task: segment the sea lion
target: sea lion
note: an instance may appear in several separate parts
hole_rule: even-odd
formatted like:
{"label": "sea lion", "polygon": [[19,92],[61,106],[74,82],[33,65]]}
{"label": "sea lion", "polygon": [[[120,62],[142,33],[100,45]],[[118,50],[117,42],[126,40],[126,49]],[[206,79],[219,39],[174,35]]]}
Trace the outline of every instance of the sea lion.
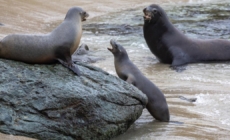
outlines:
{"label": "sea lion", "polygon": [[187,101],[193,103],[191,102],[196,102],[197,98],[187,98],[183,96],[179,96],[180,99],[183,100]]}
{"label": "sea lion", "polygon": [[75,53],[78,55],[83,55],[88,54],[89,50],[89,49],[88,45],[84,44],[82,44],[82,45],[78,47],[77,51]]}
{"label": "sea lion", "polygon": [[88,16],[89,16],[87,12],[85,12],[82,8],[78,7],[71,7],[68,11],[63,22],[55,29],[50,33],[42,35],[31,35],[15,34],[9,35],[4,38],[0,41],[0,58],[8,59],[25,62],[25,63],[38,64],[48,64],[56,62],[54,61],[59,61],[63,65],[71,70],[78,75],[80,75],[79,69],[75,66],[73,64],[71,56],[75,51],[78,47],[82,34],[82,21],[85,21]]}
{"label": "sea lion", "polygon": [[181,32],[175,28],[169,20],[164,10],[160,6],[153,4],[143,9],[144,15],[144,25],[143,27],[144,37],[147,44],[152,53],[158,58],[161,63],[171,64],[172,67],[183,65],[190,63],[204,62],[223,61],[230,60],[230,42],[226,40],[217,39],[207,40],[195,39],[191,39],[187,37]]}
{"label": "sea lion", "polygon": [[148,102],[146,107],[152,116],[156,119],[160,121],[164,121],[167,122],[170,120],[170,116],[167,103],[163,93],[159,90],[159,88],[154,85],[150,80],[146,78],[136,66],[131,62],[125,49],[119,44],[118,44],[113,40],[111,40],[110,43],[112,47],[107,49],[114,54],[114,62],[117,75],[122,79],[135,86],[145,94],[146,94],[148,98]]}
{"label": "sea lion", "polygon": [[94,63],[100,60],[104,60],[104,58],[96,56],[94,56],[93,52],[89,50],[89,49],[88,45],[84,44],[82,44],[82,45],[78,47],[78,48],[72,56],[72,60],[74,63],[77,62],[92,63]]}

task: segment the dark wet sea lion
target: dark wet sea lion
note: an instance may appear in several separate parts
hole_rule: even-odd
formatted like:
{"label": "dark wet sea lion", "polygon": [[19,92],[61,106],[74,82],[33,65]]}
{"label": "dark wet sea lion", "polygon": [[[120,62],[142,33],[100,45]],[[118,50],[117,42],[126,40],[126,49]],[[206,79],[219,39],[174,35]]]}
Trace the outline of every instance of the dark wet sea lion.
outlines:
{"label": "dark wet sea lion", "polygon": [[0,41],[0,58],[8,59],[25,62],[25,63],[38,64],[46,64],[53,63],[59,61],[63,65],[70,69],[79,76],[80,74],[78,67],[73,65],[71,56],[75,51],[78,48],[82,34],[82,21],[85,21],[88,15],[82,8],[78,7],[74,7],[69,9],[63,22],[55,29],[50,33],[42,35],[31,35],[15,34],[9,35],[4,38]]}
{"label": "dark wet sea lion", "polygon": [[148,46],[153,54],[158,58],[160,62],[170,64],[174,67],[174,66],[178,66],[190,63],[205,62],[221,61],[225,61],[230,60],[230,42],[226,40],[216,39],[211,40],[191,39],[187,37],[174,27],[168,18],[164,10],[158,5],[153,4],[143,9],[144,15],[144,28],[143,26],[144,37]]}
{"label": "dark wet sea lion", "polygon": [[156,119],[160,121],[164,121],[167,122],[170,120],[170,116],[167,103],[163,93],[148,79],[144,76],[141,72],[130,60],[126,51],[121,45],[116,43],[115,41],[111,40],[110,42],[112,46],[112,49],[110,48],[107,49],[112,52],[114,56],[114,60],[116,72],[119,77],[125,81],[135,86],[145,94],[147,95],[148,99],[148,103],[146,107],[152,116]]}

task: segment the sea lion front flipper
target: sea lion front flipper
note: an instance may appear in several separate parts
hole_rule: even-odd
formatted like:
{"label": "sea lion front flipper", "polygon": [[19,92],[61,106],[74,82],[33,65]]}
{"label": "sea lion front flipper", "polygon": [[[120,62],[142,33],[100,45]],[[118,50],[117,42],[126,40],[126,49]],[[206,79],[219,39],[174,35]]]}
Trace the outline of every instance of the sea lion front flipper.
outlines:
{"label": "sea lion front flipper", "polygon": [[81,75],[80,71],[77,66],[76,66],[72,63],[72,59],[70,62],[66,62],[60,59],[57,59],[61,64],[71,70],[76,74],[79,76]]}
{"label": "sea lion front flipper", "polygon": [[186,70],[186,65],[176,66],[171,65],[170,67],[171,69],[176,71],[177,72],[184,72],[182,71]]}
{"label": "sea lion front flipper", "polygon": [[56,57],[56,61],[57,59],[61,64],[69,69],[79,76],[81,75],[80,72],[81,71],[77,68],[78,67],[73,65],[75,64],[73,64],[71,56],[70,51],[71,50],[67,49],[69,45],[67,44],[65,45],[63,45],[56,48],[56,52],[55,53]]}
{"label": "sea lion front flipper", "polygon": [[185,64],[183,60],[185,60],[177,57],[175,58],[174,59],[170,67],[174,70],[178,71],[176,72],[181,72],[185,70],[186,70],[186,65],[187,67],[186,62]]}
{"label": "sea lion front flipper", "polygon": [[128,84],[134,84],[132,85],[136,86],[135,81],[135,77],[133,75],[129,74],[128,75],[128,76],[126,80],[126,82],[130,83]]}

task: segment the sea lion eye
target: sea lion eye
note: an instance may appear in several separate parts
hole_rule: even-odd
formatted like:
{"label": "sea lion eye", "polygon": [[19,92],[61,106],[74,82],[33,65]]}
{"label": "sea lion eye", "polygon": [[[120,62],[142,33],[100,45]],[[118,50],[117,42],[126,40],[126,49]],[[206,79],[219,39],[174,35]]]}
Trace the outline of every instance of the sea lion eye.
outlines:
{"label": "sea lion eye", "polygon": [[154,9],[153,12],[155,15],[157,12],[157,10]]}

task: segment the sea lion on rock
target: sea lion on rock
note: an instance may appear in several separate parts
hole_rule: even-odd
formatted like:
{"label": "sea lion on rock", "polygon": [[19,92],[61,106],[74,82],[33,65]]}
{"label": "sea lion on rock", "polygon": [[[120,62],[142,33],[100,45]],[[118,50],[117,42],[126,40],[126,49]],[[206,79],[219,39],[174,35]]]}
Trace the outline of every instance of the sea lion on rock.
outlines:
{"label": "sea lion on rock", "polygon": [[108,49],[109,51],[113,53],[116,72],[119,77],[125,81],[135,86],[145,94],[146,94],[148,98],[148,102],[146,107],[152,116],[156,119],[160,121],[164,121],[167,122],[170,120],[170,116],[167,103],[163,93],[148,79],[144,76],[138,68],[130,61],[127,53],[125,49],[119,44],[118,44],[113,40],[111,40],[110,43],[113,49],[109,48]]}
{"label": "sea lion on rock", "polygon": [[175,28],[169,20],[164,10],[160,6],[153,4],[143,9],[144,15],[144,25],[143,27],[144,37],[149,48],[154,55],[158,58],[161,63],[171,64],[172,67],[178,66],[190,63],[205,62],[221,61],[225,61],[230,60],[230,42],[226,40],[217,39],[207,40],[195,39],[191,39],[187,37],[181,32]]}
{"label": "sea lion on rock", "polygon": [[63,65],[71,70],[78,75],[80,75],[79,69],[75,66],[73,64],[71,56],[75,51],[78,48],[82,34],[82,21],[85,21],[88,16],[89,16],[87,12],[85,12],[82,8],[78,7],[71,7],[68,11],[64,20],[59,26],[50,33],[42,35],[31,35],[15,34],[9,35],[4,38],[0,41],[0,58],[8,59],[25,62],[25,63],[38,64],[48,64],[56,62],[54,61],[59,61]]}

